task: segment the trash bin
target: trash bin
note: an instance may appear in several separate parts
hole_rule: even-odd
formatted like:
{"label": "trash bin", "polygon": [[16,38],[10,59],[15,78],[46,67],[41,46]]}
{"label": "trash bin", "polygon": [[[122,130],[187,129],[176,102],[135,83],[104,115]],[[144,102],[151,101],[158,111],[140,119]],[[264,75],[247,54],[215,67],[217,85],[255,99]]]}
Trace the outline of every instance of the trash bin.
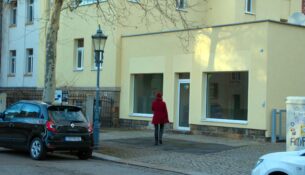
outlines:
{"label": "trash bin", "polygon": [[286,122],[286,130],[287,128],[286,135],[286,151],[295,151],[305,149],[305,97],[287,97],[286,102],[287,117]]}

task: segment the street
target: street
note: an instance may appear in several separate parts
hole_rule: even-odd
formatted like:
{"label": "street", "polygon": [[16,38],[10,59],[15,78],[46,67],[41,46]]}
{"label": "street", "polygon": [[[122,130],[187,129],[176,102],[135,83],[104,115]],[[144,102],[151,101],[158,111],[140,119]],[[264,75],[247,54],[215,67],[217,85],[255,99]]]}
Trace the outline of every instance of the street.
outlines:
{"label": "street", "polygon": [[168,172],[146,168],[115,163],[107,161],[91,159],[83,161],[84,160],[80,160],[73,156],[68,156],[60,154],[49,154],[46,160],[42,161],[35,161],[31,159],[27,153],[23,152],[4,149],[0,148],[0,175],[24,175],[28,174],[35,175],[42,175],[40,174],[49,175],[100,175],[122,175],[120,174],[129,175],[135,175],[139,174],[144,175],[153,175],[157,174],[168,175],[179,175],[176,173]]}

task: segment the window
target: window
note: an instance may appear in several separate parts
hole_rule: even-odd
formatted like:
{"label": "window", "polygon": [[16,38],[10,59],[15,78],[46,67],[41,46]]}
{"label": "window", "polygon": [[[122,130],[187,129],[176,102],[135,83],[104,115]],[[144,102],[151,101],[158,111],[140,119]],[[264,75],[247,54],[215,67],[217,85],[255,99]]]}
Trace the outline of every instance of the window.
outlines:
{"label": "window", "polygon": [[33,71],[33,49],[27,49],[26,52],[26,62],[25,66],[26,64],[25,73],[27,74],[31,74]]}
{"label": "window", "polygon": [[16,50],[12,50],[13,51],[10,51],[9,66],[9,74],[14,75],[16,72]]}
{"label": "window", "polygon": [[4,113],[5,117],[4,120],[8,120],[12,119],[16,117],[20,114],[20,110],[22,106],[22,104],[20,103],[16,103],[18,104],[14,104],[7,109]]}
{"label": "window", "polygon": [[155,97],[156,92],[162,92],[163,90],[163,74],[137,74],[135,75],[134,76],[134,88],[133,109],[133,113],[152,114],[151,108],[151,104]]}
{"label": "window", "polygon": [[206,113],[208,118],[218,119],[235,120],[242,120],[247,121],[248,93],[248,72],[222,72],[220,73],[207,73],[207,109]]}
{"label": "window", "polygon": [[27,0],[27,22],[29,23],[33,23],[34,17],[34,0]]}
{"label": "window", "polygon": [[17,23],[17,1],[12,1],[14,2],[11,2],[10,19],[10,24],[11,26],[15,26]]}
{"label": "window", "polygon": [[108,0],[81,0],[81,3],[78,5],[84,5],[91,4],[99,2],[104,2]]}
{"label": "window", "polygon": [[84,39],[77,39],[76,42],[76,52],[75,65],[75,69],[78,70],[83,70],[84,54]]}
{"label": "window", "polygon": [[255,0],[245,0],[245,13],[247,13],[254,14],[255,4]]}
{"label": "window", "polygon": [[176,9],[181,10],[182,9],[186,9],[187,5],[187,0],[176,0]]}
{"label": "window", "polygon": [[21,118],[37,118],[39,117],[40,109],[38,106],[30,104],[24,104],[21,110],[20,115]]}

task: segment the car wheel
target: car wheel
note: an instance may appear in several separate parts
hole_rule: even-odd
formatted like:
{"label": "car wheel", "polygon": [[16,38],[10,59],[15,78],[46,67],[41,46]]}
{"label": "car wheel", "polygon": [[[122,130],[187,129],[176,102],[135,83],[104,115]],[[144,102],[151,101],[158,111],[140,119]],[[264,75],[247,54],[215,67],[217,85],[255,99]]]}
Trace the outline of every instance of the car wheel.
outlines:
{"label": "car wheel", "polygon": [[30,146],[30,154],[32,159],[37,160],[41,160],[45,159],[46,155],[46,151],[42,141],[40,138],[34,138],[31,143]]}
{"label": "car wheel", "polygon": [[89,150],[79,150],[78,153],[78,158],[82,160],[86,160],[92,157],[92,150],[91,149]]}

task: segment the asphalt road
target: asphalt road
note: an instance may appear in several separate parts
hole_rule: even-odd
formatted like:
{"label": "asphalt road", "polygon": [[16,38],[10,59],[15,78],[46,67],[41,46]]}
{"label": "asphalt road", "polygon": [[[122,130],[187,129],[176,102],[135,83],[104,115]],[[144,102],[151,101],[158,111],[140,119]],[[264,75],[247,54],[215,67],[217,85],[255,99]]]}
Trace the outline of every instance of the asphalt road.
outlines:
{"label": "asphalt road", "polygon": [[179,175],[176,173],[169,172],[146,168],[141,167],[122,164],[106,161],[93,159],[85,160],[80,160],[73,156],[68,156],[61,154],[50,154],[46,160],[42,161],[34,161],[29,157],[28,153],[4,149],[0,148],[0,175],[25,175],[29,174],[34,175],[92,175],[138,175]]}

